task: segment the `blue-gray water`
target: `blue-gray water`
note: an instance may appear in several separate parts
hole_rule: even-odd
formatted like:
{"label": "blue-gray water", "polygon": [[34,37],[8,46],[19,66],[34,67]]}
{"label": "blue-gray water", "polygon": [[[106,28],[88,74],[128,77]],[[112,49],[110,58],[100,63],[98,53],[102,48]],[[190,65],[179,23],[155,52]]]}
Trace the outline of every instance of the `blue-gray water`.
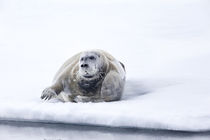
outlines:
{"label": "blue-gray water", "polygon": [[209,140],[210,138],[210,132],[179,132],[175,131],[155,130],[134,129],[116,128],[101,127],[89,126],[74,125],[66,124],[55,124],[37,123],[19,122],[15,122],[1,121],[0,124],[0,139],[3,140],[59,140],[69,140],[67,139],[76,140],[91,140],[95,139],[106,140],[112,139],[110,140],[128,140],[126,139],[133,140],[137,139],[140,140],[151,140],[149,139],[156,140],[166,139],[173,140],[179,139],[192,140],[196,140],[194,139],[203,140]]}

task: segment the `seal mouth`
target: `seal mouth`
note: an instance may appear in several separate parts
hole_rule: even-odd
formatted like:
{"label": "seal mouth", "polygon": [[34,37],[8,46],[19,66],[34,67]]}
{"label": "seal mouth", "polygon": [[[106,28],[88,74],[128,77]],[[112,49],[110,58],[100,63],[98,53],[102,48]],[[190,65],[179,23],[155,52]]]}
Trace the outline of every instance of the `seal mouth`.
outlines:
{"label": "seal mouth", "polygon": [[89,78],[93,78],[95,76],[89,75],[85,75],[82,77]]}

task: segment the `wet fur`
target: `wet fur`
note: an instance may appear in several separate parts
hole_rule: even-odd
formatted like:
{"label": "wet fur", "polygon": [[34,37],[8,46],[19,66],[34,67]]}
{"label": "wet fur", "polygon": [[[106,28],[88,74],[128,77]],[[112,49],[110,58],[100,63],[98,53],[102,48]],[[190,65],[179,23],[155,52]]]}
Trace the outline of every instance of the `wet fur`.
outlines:
{"label": "wet fur", "polygon": [[[78,73],[79,69],[79,65],[80,55],[83,53],[79,53],[72,57],[63,64],[56,74],[52,86],[49,87],[44,90],[42,94],[41,98],[44,99],[48,100],[52,98],[57,98],[65,102],[69,101],[72,102],[94,102],[109,101],[113,101],[120,100],[121,97],[123,92],[125,81],[125,69],[124,65],[109,54],[103,51],[99,50],[93,50],[95,51],[91,51],[99,54],[102,58],[103,56],[103,65],[100,70],[98,74],[98,78],[88,81],[80,76]],[[120,70],[122,74],[124,75],[120,75]]]}

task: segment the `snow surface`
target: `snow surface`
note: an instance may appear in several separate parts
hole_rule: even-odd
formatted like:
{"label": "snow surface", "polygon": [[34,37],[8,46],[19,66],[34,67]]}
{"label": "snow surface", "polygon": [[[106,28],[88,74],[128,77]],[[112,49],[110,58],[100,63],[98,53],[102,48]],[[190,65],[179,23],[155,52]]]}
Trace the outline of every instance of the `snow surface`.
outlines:
{"label": "snow surface", "polygon": [[[0,62],[1,66],[0,73],[0,120],[14,120],[40,122],[54,122],[82,124],[112,126],[162,129],[192,131],[199,131],[210,130],[210,18],[209,1],[203,0],[184,0],[170,1],[162,0],[134,1],[136,0],[126,1],[111,0],[105,1],[97,1],[91,0],[87,2],[82,0],[75,1],[63,0],[41,0],[31,1],[23,0],[19,1],[11,0],[0,0]],[[40,96],[43,89],[51,84],[51,80],[58,69],[64,61],[74,54],[80,51],[94,48],[106,50],[125,64],[127,72],[127,82],[125,92],[122,100],[117,102],[103,103],[64,103],[52,101],[48,102],[40,100]]]}

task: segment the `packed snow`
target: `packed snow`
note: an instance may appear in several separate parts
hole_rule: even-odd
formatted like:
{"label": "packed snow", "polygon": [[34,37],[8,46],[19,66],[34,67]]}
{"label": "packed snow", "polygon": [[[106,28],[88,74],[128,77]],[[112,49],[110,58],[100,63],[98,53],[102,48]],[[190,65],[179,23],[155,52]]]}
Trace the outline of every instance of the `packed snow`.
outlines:
{"label": "packed snow", "polygon": [[[11,0],[2,0],[0,3],[0,62],[1,66],[0,73],[0,120],[11,120],[22,121],[63,123],[97,125],[115,127],[127,127],[161,129],[188,131],[205,131],[210,130],[210,18],[209,2],[205,0],[189,0],[167,1],[163,0],[135,1],[136,0],[126,1],[111,0],[105,2],[92,0],[88,1],[50,0],[41,0],[31,1],[23,0],[19,1]],[[110,53],[125,64],[127,75],[127,82],[122,101],[97,103],[65,103],[54,101],[42,101],[40,97],[42,90],[51,84],[52,78],[64,61],[76,53],[89,49],[102,49]]]}

